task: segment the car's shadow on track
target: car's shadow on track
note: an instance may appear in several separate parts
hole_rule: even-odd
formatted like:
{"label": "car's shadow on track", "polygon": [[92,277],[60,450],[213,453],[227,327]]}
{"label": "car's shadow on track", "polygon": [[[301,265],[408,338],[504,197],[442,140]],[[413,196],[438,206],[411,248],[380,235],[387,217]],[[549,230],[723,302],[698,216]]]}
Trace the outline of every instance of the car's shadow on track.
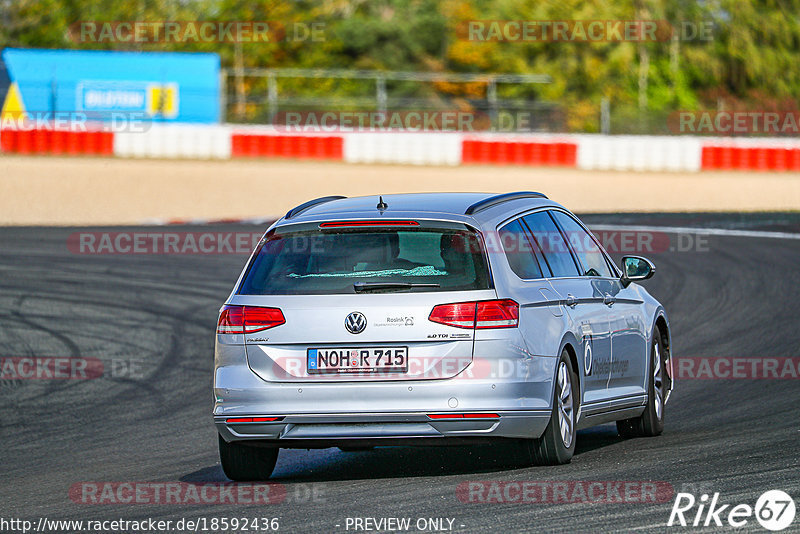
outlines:
{"label": "car's shadow on track", "polygon": [[588,452],[620,443],[626,441],[619,436],[615,424],[612,423],[582,430],[578,432],[575,455],[579,455]]}
{"label": "car's shadow on track", "polygon": [[[353,452],[343,452],[336,448],[312,450],[298,449],[282,450],[274,473],[270,480],[283,482],[298,481],[306,482],[369,479],[445,476],[488,473],[526,469],[521,460],[519,449],[510,444],[432,447],[382,447],[367,451]],[[600,427],[579,431],[575,456],[622,442],[612,424]],[[216,464],[187,474],[180,478],[181,482],[199,483],[228,481],[220,466]],[[533,466],[532,469],[549,469],[545,467]]]}

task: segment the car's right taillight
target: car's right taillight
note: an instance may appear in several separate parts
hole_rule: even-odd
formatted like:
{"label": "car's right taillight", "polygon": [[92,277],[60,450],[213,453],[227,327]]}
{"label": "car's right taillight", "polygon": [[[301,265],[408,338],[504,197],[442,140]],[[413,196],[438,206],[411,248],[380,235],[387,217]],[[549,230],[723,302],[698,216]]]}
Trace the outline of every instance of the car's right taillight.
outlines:
{"label": "car's right taillight", "polygon": [[519,316],[519,307],[518,303],[510,299],[505,299],[501,300],[482,301],[477,303],[476,322],[476,329],[507,328],[514,328],[518,326]]}
{"label": "car's right taillight", "polygon": [[480,329],[507,328],[513,328],[518,326],[519,316],[519,305],[514,300],[508,299],[444,304],[435,306],[429,316],[430,321],[459,328]]}
{"label": "car's right taillight", "polygon": [[246,306],[238,306],[224,305],[220,311],[217,328],[216,332],[220,334],[236,334],[251,333],[261,331],[281,325],[285,323],[285,319],[281,310],[277,308]]}

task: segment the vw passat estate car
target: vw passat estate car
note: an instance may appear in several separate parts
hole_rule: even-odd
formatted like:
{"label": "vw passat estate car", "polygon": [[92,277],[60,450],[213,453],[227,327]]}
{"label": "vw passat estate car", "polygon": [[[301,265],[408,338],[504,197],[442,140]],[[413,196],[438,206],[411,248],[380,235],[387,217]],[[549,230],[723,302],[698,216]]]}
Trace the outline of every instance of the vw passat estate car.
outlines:
{"label": "vw passat estate car", "polygon": [[364,449],[384,445],[432,445],[510,442],[524,461],[551,464],[568,463],[575,451],[577,429],[615,421],[621,436],[656,436],[663,431],[665,405],[672,389],[670,326],[663,306],[637,283],[652,276],[656,268],[645,258],[627,256],[619,270],[587,228],[568,210],[539,193],[523,192],[498,195],[467,193],[317,198],[293,209],[265,232],[221,310],[216,332],[213,411],[224,473],[233,480],[259,480],[271,476],[280,448],[319,448]]}

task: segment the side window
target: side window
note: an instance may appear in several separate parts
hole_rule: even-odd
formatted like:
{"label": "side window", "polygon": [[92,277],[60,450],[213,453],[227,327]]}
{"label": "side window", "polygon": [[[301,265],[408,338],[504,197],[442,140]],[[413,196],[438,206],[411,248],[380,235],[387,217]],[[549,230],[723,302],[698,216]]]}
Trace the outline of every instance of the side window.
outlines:
{"label": "side window", "polygon": [[572,217],[562,212],[556,211],[552,211],[551,213],[567,237],[572,250],[576,253],[584,270],[583,275],[587,276],[608,277],[613,277],[604,255],[591,235]]}
{"label": "side window", "polygon": [[542,278],[542,272],[534,254],[531,244],[519,220],[515,220],[502,227],[499,231],[499,237],[502,246],[511,268],[516,275],[523,279],[531,279]]}
{"label": "side window", "polygon": [[546,211],[529,214],[523,218],[535,239],[554,277],[568,277],[580,275],[577,267],[560,231]]}

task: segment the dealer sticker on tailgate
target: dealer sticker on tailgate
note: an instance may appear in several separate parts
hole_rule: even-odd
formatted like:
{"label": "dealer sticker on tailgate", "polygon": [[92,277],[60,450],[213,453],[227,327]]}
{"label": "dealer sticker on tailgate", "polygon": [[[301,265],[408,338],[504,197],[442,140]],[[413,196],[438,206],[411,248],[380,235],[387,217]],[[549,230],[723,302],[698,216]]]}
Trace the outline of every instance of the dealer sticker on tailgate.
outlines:
{"label": "dealer sticker on tailgate", "polygon": [[370,347],[368,348],[342,348],[308,349],[307,356],[307,366],[309,374],[328,373],[350,373],[354,372],[361,373],[384,372],[408,372],[408,347]]}

